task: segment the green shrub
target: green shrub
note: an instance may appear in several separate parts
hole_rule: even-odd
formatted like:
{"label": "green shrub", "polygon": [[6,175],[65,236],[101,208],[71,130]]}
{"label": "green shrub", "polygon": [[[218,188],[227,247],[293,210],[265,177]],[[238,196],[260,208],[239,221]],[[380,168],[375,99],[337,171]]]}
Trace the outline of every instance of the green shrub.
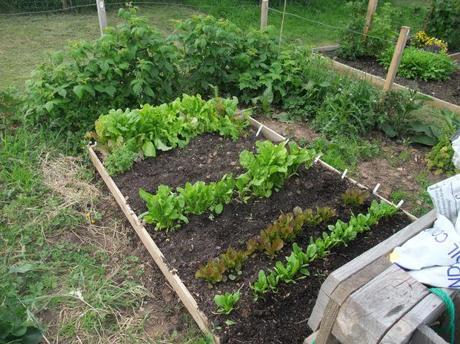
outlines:
{"label": "green shrub", "polygon": [[314,128],[330,137],[340,135],[352,137],[368,133],[370,130],[374,129],[377,124],[378,117],[374,110],[375,103],[378,101],[379,92],[366,81],[359,81],[345,80],[348,82],[342,82],[342,87],[335,92],[333,91],[326,97],[313,122]]}
{"label": "green shrub", "polygon": [[[426,81],[433,80],[446,80],[457,68],[453,60],[444,53],[434,53],[412,47],[409,47],[404,50],[398,71],[398,75],[410,79],[421,79]],[[379,60],[387,69],[390,65],[394,49],[392,48],[386,50]]]}
{"label": "green shrub", "polygon": [[394,43],[397,37],[395,19],[397,16],[397,11],[390,3],[386,3],[378,9],[374,15],[371,27],[368,33],[366,40],[364,40],[362,34],[365,24],[365,5],[361,2],[350,3],[353,12],[355,14],[347,28],[342,31],[340,39],[340,43],[339,56],[347,59],[354,60],[358,58],[367,56],[374,57],[378,56]]}
{"label": "green shrub", "polygon": [[134,9],[122,10],[118,13],[124,22],[114,28],[108,28],[103,37],[93,42],[80,42],[73,44],[67,52],[54,55],[50,61],[40,66],[34,73],[32,80],[27,83],[26,100],[27,118],[35,124],[65,131],[80,131],[89,129],[99,115],[113,108],[135,107],[145,103],[157,104],[169,101],[179,94],[180,76],[178,68],[178,51],[174,45],[162,38],[160,33],[146,24],[144,20],[136,16]]}
{"label": "green shrub", "polygon": [[432,4],[431,9],[425,20],[425,31],[434,36],[442,39],[448,43],[450,50],[460,49],[460,0],[432,0]]}
{"label": "green shrub", "polygon": [[441,137],[438,143],[435,145],[427,156],[426,159],[428,169],[434,171],[435,174],[439,174],[444,173],[450,175],[456,174],[456,169],[453,164],[452,160],[454,153],[451,142],[448,136],[444,135],[446,136]]}
{"label": "green shrub", "polygon": [[[273,60],[277,57],[278,47],[275,40],[268,31],[263,32],[255,31],[244,32],[234,24],[227,20],[215,18],[211,16],[197,16],[177,24],[179,33],[173,36],[181,48],[183,56],[182,64],[186,77],[187,85],[186,90],[192,93],[211,94],[212,86],[216,86],[220,90],[230,95],[238,95],[241,89],[248,89],[246,80],[253,80],[255,76],[264,75]],[[251,89],[259,90],[260,83],[255,88],[253,84]]]}

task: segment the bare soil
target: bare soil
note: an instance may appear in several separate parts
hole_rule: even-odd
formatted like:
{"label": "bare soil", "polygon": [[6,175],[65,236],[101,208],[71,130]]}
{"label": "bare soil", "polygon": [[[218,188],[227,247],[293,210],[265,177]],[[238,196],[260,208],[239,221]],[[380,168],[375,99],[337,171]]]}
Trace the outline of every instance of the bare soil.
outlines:
{"label": "bare soil", "polygon": [[[460,71],[458,68],[450,77],[447,81],[428,81],[407,79],[396,75],[395,82],[421,92],[454,104],[460,105]],[[386,69],[381,65],[377,61],[375,58],[363,58],[353,61],[343,59],[338,57],[336,52],[327,52],[326,55],[340,62],[365,72],[385,78],[387,73]]]}
{"label": "bare soil", "polygon": [[[410,222],[406,216],[397,215],[380,223],[368,233],[359,237],[347,247],[334,249],[327,258],[310,265],[311,276],[288,285],[281,285],[277,294],[270,295],[264,300],[254,301],[249,284],[255,280],[259,270],[272,267],[275,261],[262,254],[252,257],[244,267],[242,275],[234,281],[228,281],[211,288],[202,280],[195,279],[194,275],[199,266],[221,253],[230,246],[237,248],[243,248],[246,241],[275,220],[283,212],[291,211],[296,205],[305,208],[314,208],[318,206],[329,206],[336,209],[338,215],[329,224],[340,218],[346,222],[352,213],[366,212],[369,202],[357,210],[342,206],[341,195],[351,185],[334,173],[316,165],[308,170],[301,168],[298,173],[287,181],[283,188],[267,199],[252,199],[246,205],[237,200],[225,206],[223,213],[213,219],[206,215],[188,217],[190,222],[174,232],[155,232],[151,226],[146,227],[165,256],[170,268],[176,270],[197,301],[200,308],[211,321],[217,334],[221,336],[223,343],[301,343],[310,332],[306,324],[322,282],[329,273],[391,235]],[[130,197],[128,201],[138,215],[146,210],[143,202],[136,197],[140,185],[148,186],[150,191],[154,191],[159,184],[169,182],[171,186],[177,186],[187,180],[192,182],[196,180],[215,181],[226,173],[237,172],[238,155],[242,148],[253,147],[254,142],[246,138],[236,144],[223,142],[221,148],[214,144],[217,137],[208,136],[192,141],[186,149],[167,152],[156,158],[146,160],[144,164],[136,164],[131,171],[115,179],[122,192]],[[236,311],[229,316],[217,315],[213,298],[215,294],[241,289],[242,296]],[[306,228],[296,241],[302,248],[307,246],[311,237],[315,237],[328,228],[326,224],[313,228]],[[291,244],[284,247],[277,259],[282,259],[290,253]],[[198,157],[206,157],[202,166],[197,168]],[[184,174],[178,175],[176,171],[193,171],[190,175]],[[236,321],[232,326],[224,323],[229,319]],[[161,170],[160,176],[152,171],[157,168]],[[145,176],[144,171],[150,171],[150,175]],[[161,163],[155,162],[158,158],[162,158]]]}

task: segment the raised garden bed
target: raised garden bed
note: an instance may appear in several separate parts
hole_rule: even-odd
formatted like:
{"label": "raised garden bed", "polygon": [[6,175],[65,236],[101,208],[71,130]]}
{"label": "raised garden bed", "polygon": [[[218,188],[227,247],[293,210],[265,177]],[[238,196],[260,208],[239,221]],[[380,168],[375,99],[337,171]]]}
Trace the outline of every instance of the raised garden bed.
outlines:
{"label": "raised garden bed", "polygon": [[[412,89],[417,91],[422,95],[426,97],[426,101],[429,105],[437,108],[446,109],[460,114],[460,71],[458,70],[451,76],[451,80],[443,81],[429,82],[411,80],[396,76],[392,88],[396,90],[405,90]],[[374,60],[369,60],[363,59],[355,61],[349,61],[338,58],[337,55],[338,44],[329,46],[314,48],[313,52],[322,54],[330,58],[334,69],[344,74],[348,74],[360,79],[365,79],[379,88],[383,88],[386,75],[386,70]]]}
{"label": "raised garden bed", "polygon": [[[301,343],[310,333],[307,323],[321,285],[328,274],[395,233],[411,222],[411,218],[402,212],[383,219],[369,231],[361,234],[347,246],[336,246],[326,258],[314,260],[308,267],[310,276],[289,284],[280,284],[277,293],[269,293],[255,302],[249,285],[256,281],[259,270],[273,269],[274,262],[290,254],[291,244],[285,245],[273,260],[262,252],[252,256],[242,268],[242,274],[234,280],[216,284],[212,289],[204,280],[195,278],[195,273],[200,266],[230,247],[243,248],[247,239],[251,238],[276,220],[282,212],[291,212],[294,207],[312,208],[328,206],[336,210],[336,215],[326,223],[305,228],[294,240],[300,247],[306,248],[310,242],[310,237],[317,237],[339,219],[347,222],[353,213],[366,213],[371,200],[381,199],[373,194],[362,206],[353,209],[344,205],[341,196],[347,189],[357,186],[354,181],[341,177],[341,173],[319,161],[309,169],[299,168],[298,173],[286,181],[283,188],[268,198],[253,198],[245,204],[236,199],[225,206],[221,214],[211,219],[208,214],[189,216],[189,224],[183,224],[179,230],[167,232],[157,232],[152,226],[141,223],[137,216],[147,209],[138,195],[139,186],[153,193],[160,184],[166,184],[172,187],[181,186],[185,181],[194,182],[200,180],[208,182],[219,180],[226,173],[239,173],[238,154],[243,149],[254,150],[255,132],[251,130],[236,143],[213,135],[205,134],[194,139],[184,148],[162,153],[155,158],[136,163],[131,170],[111,179],[93,149],[89,147],[90,157],[119,204],[150,253],[202,330],[214,333],[215,339],[225,343]],[[239,290],[242,294],[236,310],[227,316],[216,313],[216,306],[213,301],[214,295]],[[251,118],[252,124],[266,137],[277,143],[285,139]]]}
{"label": "raised garden bed", "polygon": [[[457,105],[460,105],[460,71],[458,68],[450,77],[447,81],[428,81],[407,79],[396,75],[395,82],[397,83],[431,96],[438,98]],[[385,78],[387,73],[386,69],[374,58],[363,58],[352,61],[340,58],[334,50],[330,52],[324,52],[325,55],[337,61],[362,71]]]}

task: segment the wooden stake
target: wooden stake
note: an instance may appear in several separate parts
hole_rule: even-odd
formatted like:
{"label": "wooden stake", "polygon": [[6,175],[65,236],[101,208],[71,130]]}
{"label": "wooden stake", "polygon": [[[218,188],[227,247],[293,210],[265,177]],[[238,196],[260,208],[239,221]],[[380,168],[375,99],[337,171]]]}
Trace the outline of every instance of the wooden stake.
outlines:
{"label": "wooden stake", "polygon": [[105,8],[104,0],[96,0],[98,16],[99,20],[99,24],[101,33],[101,37],[103,34],[103,32],[105,28],[107,25],[106,11]]}
{"label": "wooden stake", "polygon": [[268,16],[269,0],[262,0],[261,7],[261,30],[263,30],[267,27],[268,21]]}
{"label": "wooden stake", "polygon": [[396,75],[400,62],[407,40],[409,36],[410,28],[406,26],[402,26],[400,32],[400,33],[394,52],[390,66],[387,75],[384,85],[383,89],[385,92],[390,91]]}
{"label": "wooden stake", "polygon": [[376,10],[378,2],[378,0],[369,0],[366,18],[366,21],[363,34],[363,39],[366,40],[368,32],[369,32],[371,25],[373,16]]}

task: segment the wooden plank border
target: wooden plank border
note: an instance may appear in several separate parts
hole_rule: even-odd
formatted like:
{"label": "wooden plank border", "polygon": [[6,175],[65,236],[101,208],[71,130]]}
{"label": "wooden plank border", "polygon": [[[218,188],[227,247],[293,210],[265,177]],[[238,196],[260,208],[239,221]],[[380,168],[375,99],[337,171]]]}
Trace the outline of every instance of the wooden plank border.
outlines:
{"label": "wooden plank border", "polygon": [[144,245],[163,274],[182,302],[194,319],[199,327],[205,334],[213,337],[215,343],[219,343],[219,338],[213,334],[209,327],[209,322],[205,314],[199,310],[198,306],[196,301],[177,274],[169,268],[165,262],[164,256],[147,231],[127,202],[125,198],[115,183],[106,170],[104,166],[97,156],[92,146],[88,145],[87,149],[91,160],[121,209],[141,240]]}
{"label": "wooden plank border", "polygon": [[[127,202],[125,198],[113,180],[96,154],[93,148],[94,146],[88,145],[87,148],[89,153],[90,159],[115,199],[118,204],[159,268],[179,297],[186,308],[192,316],[201,330],[207,335],[211,336],[215,343],[220,343],[219,337],[213,334],[209,326],[209,322],[205,314],[200,310],[196,301],[175,271],[168,267],[164,256],[149,234],[144,226]],[[277,143],[288,140],[286,138],[264,124],[249,116],[250,124],[262,134],[265,138]],[[339,175],[343,175],[343,173],[318,158],[318,162],[325,168]],[[344,179],[361,188],[369,190],[371,189],[346,176],[342,179]],[[376,193],[373,194],[383,201],[393,205],[393,203]],[[417,219],[415,216],[405,211],[403,211],[410,219]]]}
{"label": "wooden plank border", "polygon": [[[341,73],[346,75],[350,75],[359,79],[365,80],[378,87],[383,89],[385,83],[385,79],[381,77],[368,73],[342,63],[332,59],[323,55],[318,54],[318,52],[324,52],[333,51],[339,48],[339,45],[332,45],[330,46],[318,47],[312,49],[312,52],[331,61],[331,66],[336,70]],[[418,91],[417,93],[422,96],[427,98],[426,104],[436,108],[445,109],[449,110],[458,114],[460,114],[460,106],[443,100]],[[397,83],[393,83],[391,87],[395,90],[400,90],[407,91],[414,90],[410,88]]]}

